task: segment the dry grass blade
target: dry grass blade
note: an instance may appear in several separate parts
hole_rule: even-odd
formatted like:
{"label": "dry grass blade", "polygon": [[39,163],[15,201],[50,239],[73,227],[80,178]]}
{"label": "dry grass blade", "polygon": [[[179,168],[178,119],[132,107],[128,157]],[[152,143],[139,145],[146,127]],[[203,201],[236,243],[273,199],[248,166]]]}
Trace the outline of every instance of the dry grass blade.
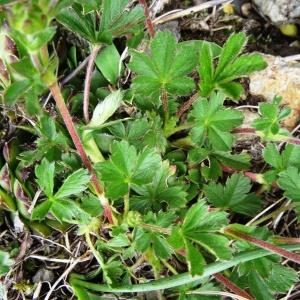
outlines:
{"label": "dry grass blade", "polygon": [[186,9],[182,10],[177,10],[169,12],[160,16],[153,20],[154,25],[156,25],[164,23],[190,15],[201,11],[218,5],[223,4],[231,3],[233,1],[231,0],[213,0]]}

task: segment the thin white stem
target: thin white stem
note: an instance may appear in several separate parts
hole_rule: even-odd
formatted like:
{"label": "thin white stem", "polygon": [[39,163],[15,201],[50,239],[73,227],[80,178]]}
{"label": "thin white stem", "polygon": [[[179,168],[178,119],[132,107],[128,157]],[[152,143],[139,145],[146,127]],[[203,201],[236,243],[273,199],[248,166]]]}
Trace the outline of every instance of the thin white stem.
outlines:
{"label": "thin white stem", "polygon": [[73,269],[80,261],[80,259],[75,259],[70,265],[57,280],[52,286],[44,299],[45,300],[49,300],[51,295],[57,286]]}

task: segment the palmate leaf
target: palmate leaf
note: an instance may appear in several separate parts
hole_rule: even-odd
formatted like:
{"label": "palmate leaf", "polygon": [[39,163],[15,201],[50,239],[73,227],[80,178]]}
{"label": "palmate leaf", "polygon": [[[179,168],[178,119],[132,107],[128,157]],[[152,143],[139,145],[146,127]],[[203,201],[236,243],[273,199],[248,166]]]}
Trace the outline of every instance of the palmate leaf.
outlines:
{"label": "palmate leaf", "polygon": [[[134,239],[134,243],[137,250],[143,253],[150,249],[158,257],[165,259],[170,258],[174,251],[170,244],[167,242],[166,237],[163,233],[160,233],[154,230],[144,228],[136,227],[133,235]],[[157,213],[149,212],[144,216],[143,221],[144,224],[158,226],[162,228],[167,228],[171,225],[175,218],[175,214],[172,212],[166,212],[160,211]]]}
{"label": "palmate leaf", "polygon": [[247,215],[252,216],[256,214],[260,207],[260,200],[254,195],[249,193],[252,186],[250,179],[246,177],[241,174],[236,173],[227,179],[225,186],[211,181],[208,185],[204,186],[204,191],[207,197],[209,202],[215,206],[224,209],[230,209],[231,211]]}
{"label": "palmate leaf", "polygon": [[160,156],[152,149],[146,148],[138,154],[135,147],[129,145],[129,143],[125,141],[113,143],[112,147],[110,160],[105,162],[99,163],[95,166],[100,175],[102,180],[105,184],[107,196],[115,199],[124,196],[129,192],[129,188],[133,186],[140,186],[150,182],[161,161]]}
{"label": "palmate leaf", "polygon": [[268,141],[269,139],[271,142],[275,135],[279,134],[283,135],[287,135],[290,133],[285,129],[281,128],[281,122],[290,114],[291,110],[290,108],[286,107],[282,109],[280,107],[280,103],[283,98],[275,96],[272,103],[260,103],[259,108],[260,116],[252,122],[252,127],[258,131],[262,133],[264,139]]}
{"label": "palmate leaf", "polygon": [[203,270],[205,261],[203,255],[200,251],[199,246],[219,259],[230,259],[231,255],[231,251],[229,247],[229,240],[224,236],[218,233],[225,224],[226,226],[227,222],[226,213],[222,212],[209,212],[203,200],[190,208],[186,214],[182,226],[178,226],[173,229],[171,235],[168,240],[171,245],[176,249],[185,247],[188,253],[190,253],[187,258],[188,260],[189,269],[192,275],[201,274]]}
{"label": "palmate leaf", "polygon": [[[162,31],[157,33],[155,37],[151,42],[150,47],[151,53],[148,54],[133,50],[130,52],[132,57],[129,67],[136,75],[133,81],[132,88],[137,94],[146,97],[151,96],[151,100],[156,104],[159,104],[159,98],[161,90],[165,90],[169,95],[173,95],[177,97],[189,94],[193,89],[195,85],[193,79],[187,76],[196,66],[200,48],[203,42],[201,41],[193,41],[177,43],[174,35],[168,31]],[[208,43],[211,48],[211,55],[215,56],[219,54],[219,47],[212,43]]]}
{"label": "palmate leaf", "polygon": [[234,80],[260,70],[264,69],[267,65],[259,54],[243,55],[239,56],[245,46],[247,39],[245,34],[241,32],[242,33],[232,34],[224,45],[216,68],[214,68],[214,63],[211,49],[209,44],[205,43],[203,45],[200,52],[200,66],[199,70],[200,80],[200,96],[207,97],[215,90],[221,90],[229,97],[234,100],[237,100],[243,92],[243,88],[241,84],[233,81]]}
{"label": "palmate leaf", "polygon": [[207,99],[201,98],[194,103],[193,108],[190,114],[191,119],[195,120],[196,125],[191,131],[192,140],[196,143],[201,145],[208,140],[214,150],[228,151],[232,147],[234,140],[234,136],[229,132],[234,128],[242,124],[243,116],[241,112],[230,108],[226,109],[223,107],[224,97],[221,93],[216,94],[214,93],[211,97],[209,102]]}
{"label": "palmate leaf", "polygon": [[133,196],[130,199],[130,207],[134,210],[143,211],[151,209],[151,208],[156,211],[160,210],[163,203],[166,203],[170,209],[181,207],[185,204],[187,195],[183,188],[182,184],[174,182],[168,184],[168,180],[172,173],[171,172],[169,164],[165,160],[157,169],[154,175],[151,183],[134,187],[134,191],[139,195]]}

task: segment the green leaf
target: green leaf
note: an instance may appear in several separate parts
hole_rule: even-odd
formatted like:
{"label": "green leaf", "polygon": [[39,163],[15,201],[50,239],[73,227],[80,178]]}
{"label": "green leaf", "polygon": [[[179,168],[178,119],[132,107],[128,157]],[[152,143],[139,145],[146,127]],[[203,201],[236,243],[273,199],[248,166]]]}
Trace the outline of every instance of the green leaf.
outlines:
{"label": "green leaf", "polygon": [[228,108],[226,109],[222,106],[224,99],[220,93],[218,94],[213,94],[209,102],[205,99],[201,99],[196,101],[190,114],[190,117],[195,120],[196,125],[191,131],[192,140],[196,143],[202,145],[207,139],[215,150],[227,151],[231,149],[235,137],[229,132],[234,128],[242,124],[243,118],[242,113],[236,110]]}
{"label": "green leaf", "polygon": [[82,192],[87,188],[87,184],[90,180],[90,176],[87,171],[83,169],[79,169],[67,177],[60,188],[59,189],[54,196],[56,199],[60,199],[70,197],[68,196],[76,195]]}
{"label": "green leaf", "polygon": [[96,65],[104,76],[110,83],[111,84],[116,84],[119,76],[120,70],[119,71],[120,65],[120,55],[116,48],[114,44],[111,45],[106,47],[102,50],[100,52],[97,56],[95,60]]}
{"label": "green leaf", "polygon": [[283,293],[290,289],[294,284],[298,282],[299,278],[299,277],[296,271],[292,268],[283,266],[279,264],[274,264],[274,265],[271,270],[271,273],[268,279],[267,283],[271,290],[277,293],[279,292]]}
{"label": "green leaf", "polygon": [[215,90],[220,90],[230,98],[237,101],[244,90],[240,83],[233,82],[233,80],[243,77],[257,71],[264,69],[267,65],[263,58],[258,54],[245,55],[239,56],[247,41],[245,33],[241,32],[242,33],[232,34],[224,45],[216,68],[215,70],[212,53],[208,45],[204,44],[201,50],[199,74],[200,76],[200,95],[206,97],[210,95]]}
{"label": "green leaf", "polygon": [[213,154],[223,165],[233,168],[237,170],[244,170],[249,168],[250,166],[250,155],[248,154],[231,154],[227,152],[219,151],[214,151]]}
{"label": "green leaf", "polygon": [[244,32],[241,32],[236,34],[232,34],[228,39],[224,45],[220,56],[218,65],[215,74],[215,78],[217,78],[222,71],[228,66],[234,62],[234,61],[238,56],[246,44],[247,40],[246,36]]}
{"label": "green leaf", "polygon": [[227,238],[219,234],[220,229],[227,224],[226,213],[222,212],[209,212],[207,207],[203,201],[201,201],[190,208],[186,214],[183,224],[182,223],[181,233],[184,239],[199,245],[215,256],[220,259],[230,259],[231,255],[231,251],[229,247],[229,242]]}
{"label": "green leaf", "polygon": [[264,139],[268,140],[272,140],[276,134],[288,135],[288,132],[280,128],[280,122],[284,119],[289,115],[290,109],[286,108],[281,109],[280,107],[281,97],[275,96],[272,103],[260,103],[259,106],[260,117],[259,117],[253,121],[252,126],[258,131],[260,131],[263,135]]}
{"label": "green leaf", "polygon": [[0,277],[1,277],[6,274],[9,270],[13,263],[13,262],[10,258],[9,254],[8,253],[1,250],[0,251]]}
{"label": "green leaf", "polygon": [[88,41],[93,42],[97,41],[96,40],[94,29],[94,22],[91,15],[90,14],[84,15],[83,13],[80,5],[73,5],[72,7],[68,7],[61,10],[59,14],[56,17],[57,20],[72,32],[74,32],[80,36]]}
{"label": "green leaf", "polygon": [[73,201],[69,200],[64,200],[60,199],[60,200],[54,200],[50,209],[51,213],[61,222],[66,222],[74,224],[89,224],[91,220],[90,215],[88,214],[80,208],[78,204]]}
{"label": "green leaf", "polygon": [[163,203],[167,203],[170,209],[181,207],[185,204],[187,195],[183,188],[183,185],[178,182],[169,180],[172,175],[172,171],[166,160],[156,169],[154,174],[151,183],[137,186],[134,187],[134,191],[139,195],[133,196],[130,199],[130,205],[131,209],[141,211],[152,209],[156,211],[160,210]]}
{"label": "green leaf", "polygon": [[204,270],[205,260],[203,256],[195,247],[191,242],[187,241],[185,242],[185,246],[187,250],[187,257],[189,270],[192,276],[199,275],[201,275],[202,274]]}
{"label": "green leaf", "polygon": [[103,12],[100,24],[100,28],[98,36],[98,40],[110,43],[113,37],[118,37],[127,33],[133,33],[143,25],[144,19],[143,9],[139,4],[130,10],[126,9],[129,2],[128,0],[103,0],[102,4],[102,8]]}
{"label": "green leaf", "polygon": [[200,82],[200,95],[204,97],[209,95],[215,86],[212,84],[213,80],[214,69],[213,62],[213,58],[212,51],[210,43],[206,42],[204,42],[201,48],[200,53],[200,63],[199,74],[201,79]]}
{"label": "green leaf", "polygon": [[91,120],[89,124],[89,127],[96,127],[101,125],[105,123],[115,112],[121,104],[123,97],[123,93],[119,90],[114,92],[113,92],[97,105],[93,113],[92,119]]}
{"label": "green leaf", "polygon": [[117,198],[121,197],[127,194],[131,186],[138,186],[149,183],[152,179],[153,176],[161,161],[159,155],[152,149],[146,148],[138,154],[135,148],[129,145],[125,140],[121,142],[116,142],[112,144],[112,148],[110,160],[99,164],[96,167],[100,174],[102,180],[105,184],[106,190],[108,197]]}
{"label": "green leaf", "polygon": [[274,300],[274,298],[268,287],[264,281],[254,269],[249,275],[249,281],[248,279],[249,285],[249,287],[252,295],[254,295],[256,299],[267,300]]}
{"label": "green leaf", "polygon": [[25,79],[23,80],[17,81],[11,84],[5,92],[4,97],[4,101],[9,105],[14,105],[19,98],[23,96],[25,92],[29,89],[32,83],[31,80],[27,79]]}
{"label": "green leaf", "polygon": [[219,83],[218,86],[220,89],[222,91],[228,96],[232,99],[237,100],[239,99],[240,95],[244,92],[244,88],[243,87],[240,83],[232,82],[227,82],[225,83]]}
{"label": "green leaf", "polygon": [[278,183],[281,188],[285,191],[284,195],[292,200],[296,201],[300,201],[300,174],[297,168],[295,167],[289,167],[287,170],[280,173]]}
{"label": "green leaf", "polygon": [[55,163],[50,163],[45,157],[40,164],[36,166],[35,171],[35,175],[36,175],[39,186],[43,191],[47,197],[51,197],[53,194],[54,183]]}
{"label": "green leaf", "polygon": [[50,200],[46,200],[34,207],[34,208],[31,215],[31,219],[34,220],[43,220],[45,218],[49,211],[52,205],[52,201]]}
{"label": "green leaf", "polygon": [[50,26],[45,29],[33,35],[32,40],[26,44],[27,49],[31,51],[32,52],[36,52],[51,40],[54,36],[56,32],[56,27],[50,27]]}
{"label": "green leaf", "polygon": [[299,168],[300,168],[300,147],[295,145],[288,144],[282,152],[281,154],[275,144],[269,143],[268,143],[265,148],[263,152],[263,156],[265,161],[274,168],[278,172],[285,171],[288,167],[293,166]]}
{"label": "green leaf", "polygon": [[193,233],[187,234],[186,232],[185,236],[189,238],[190,240],[195,242],[219,259],[227,260],[231,258],[231,251],[229,247],[228,246],[228,239],[224,236],[212,233],[207,233],[195,231],[194,235]]}
{"label": "green leaf", "polygon": [[137,74],[133,80],[132,88],[140,95],[150,96],[154,99],[158,99],[160,95],[161,89],[165,90],[168,94],[178,96],[190,94],[194,87],[194,80],[186,75],[195,68],[196,64],[195,56],[197,52],[194,44],[184,43],[177,43],[173,34],[168,31],[162,31],[157,33],[150,46],[151,51],[150,55],[133,50],[130,53],[132,57],[129,67],[131,70]]}
{"label": "green leaf", "polygon": [[260,207],[260,200],[253,196],[249,197],[249,193],[251,189],[251,183],[250,179],[241,174],[236,173],[227,179],[225,186],[214,182],[210,182],[209,184],[204,186],[204,191],[207,197],[209,202],[215,206],[224,209],[229,209],[234,212],[236,212],[247,215],[252,216],[256,214]]}

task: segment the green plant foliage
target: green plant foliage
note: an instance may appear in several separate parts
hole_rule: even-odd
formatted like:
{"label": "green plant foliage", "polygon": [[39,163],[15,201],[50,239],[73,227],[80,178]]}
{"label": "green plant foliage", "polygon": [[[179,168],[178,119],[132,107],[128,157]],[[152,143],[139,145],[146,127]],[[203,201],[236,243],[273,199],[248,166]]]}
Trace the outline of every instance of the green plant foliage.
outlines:
{"label": "green plant foliage", "polygon": [[209,202],[213,204],[216,207],[224,209],[230,209],[230,211],[237,212],[243,214],[252,216],[256,214],[260,207],[260,200],[254,195],[249,193],[251,189],[251,183],[250,179],[240,174],[234,174],[229,178],[227,179],[225,187],[212,181],[208,185],[204,186],[204,191],[207,197]]}
{"label": "green plant foliage", "polygon": [[1,277],[7,273],[13,262],[12,261],[8,253],[1,250],[0,251],[0,277]]}
{"label": "green plant foliage", "polygon": [[190,208],[186,214],[182,226],[174,228],[171,235],[168,240],[173,247],[177,249],[185,248],[186,250],[189,269],[192,275],[202,274],[205,263],[205,259],[202,253],[198,250],[196,245],[200,246],[215,256],[220,259],[229,259],[231,256],[227,238],[219,234],[218,233],[221,228],[227,224],[226,212],[209,212],[207,207],[203,201],[201,201]]}
{"label": "green plant foliage", "polygon": [[263,138],[269,141],[270,140],[276,139],[276,135],[289,135],[286,129],[281,128],[280,123],[289,115],[291,111],[288,107],[281,109],[280,107],[281,97],[274,97],[273,102],[271,103],[259,103],[259,111],[261,115],[254,121],[252,125],[257,131],[261,132]]}
{"label": "green plant foliage", "polygon": [[247,41],[245,33],[242,33],[232,34],[224,45],[216,67],[214,67],[213,54],[210,43],[203,43],[200,53],[200,64],[199,73],[201,77],[200,86],[200,92],[201,96],[207,97],[216,89],[220,90],[229,97],[236,100],[240,97],[243,91],[243,88],[241,84],[233,81],[241,77],[246,76],[256,71],[264,69],[267,65],[259,54],[240,55]]}
{"label": "green plant foliage", "polygon": [[133,33],[140,29],[144,19],[143,11],[141,6],[136,6],[132,9],[128,11],[126,8],[129,4],[129,0],[103,0],[100,10],[102,11],[100,25],[97,25],[96,17],[97,16],[91,13],[87,13],[87,9],[91,11],[98,7],[92,2],[88,7],[85,3],[83,6],[79,4],[75,4],[60,11],[59,15],[57,17],[58,21],[68,28],[70,31],[75,32],[82,37],[93,44],[97,44],[102,43],[107,44],[111,44],[114,37],[115,38],[129,33]]}
{"label": "green plant foliage", "polygon": [[243,120],[243,116],[242,113],[236,110],[228,108],[224,108],[223,104],[225,97],[220,93],[211,95],[210,101],[204,98],[198,100],[194,103],[193,108],[190,114],[190,118],[195,121],[195,127],[191,131],[192,140],[196,143],[200,145],[206,144],[208,142],[215,150],[226,151],[230,150],[234,141],[234,136],[229,132],[234,128],[242,124]]}
{"label": "green plant foliage", "polygon": [[147,148],[138,154],[136,149],[125,141],[113,143],[110,160],[97,165],[97,169],[106,188],[106,192],[109,197],[116,198],[122,197],[129,193],[129,189],[150,183],[153,175],[160,163],[160,157],[153,149]]}
{"label": "green plant foliage", "polygon": [[[5,123],[9,124],[7,132],[1,133],[0,186],[0,224],[3,229],[3,249],[0,253],[0,276],[10,276],[11,258],[23,252],[23,235],[13,233],[20,226],[24,236],[33,232],[55,239],[65,235],[73,242],[77,233],[80,243],[74,261],[81,274],[72,274],[66,279],[78,299],[105,299],[115,293],[129,299],[138,293],[153,292],[154,298],[203,299],[219,299],[222,291],[229,291],[234,283],[242,294],[249,293],[253,299],[276,299],[278,293],[284,293],[297,283],[297,271],[283,264],[279,255],[300,263],[300,255],[283,251],[299,250],[299,245],[286,245],[296,240],[275,236],[263,224],[268,224],[280,213],[292,210],[299,214],[300,188],[300,141],[281,126],[284,121],[291,109],[280,107],[280,97],[275,97],[272,103],[259,103],[259,115],[250,128],[245,128],[243,111],[240,106],[243,89],[239,79],[267,67],[260,54],[245,54],[247,38],[244,33],[232,33],[222,47],[204,40],[178,41],[172,32],[158,29],[149,40],[143,29],[144,25],[151,25],[142,1],[116,0],[62,1],[36,0],[1,4],[0,20],[6,24],[0,34],[0,96],[5,107]],[[263,150],[255,149],[242,141],[236,142],[236,133],[244,131],[260,137]],[[24,257],[24,282],[41,264],[35,264]],[[17,283],[9,293],[32,297],[19,289],[22,284]],[[80,108],[88,95],[90,100],[87,111]],[[87,61],[92,74],[91,83],[84,67]],[[222,286],[215,275],[221,272],[225,279]],[[64,259],[68,251],[56,252],[58,259]],[[262,213],[267,197],[273,203]],[[91,59],[87,59],[89,50],[95,57],[95,69]],[[229,99],[240,103],[234,109]],[[279,205],[275,197],[284,195]],[[59,288],[54,297],[62,298]],[[11,233],[17,237],[12,242]],[[254,223],[260,227],[247,226]]]}
{"label": "green plant foliage", "polygon": [[82,210],[78,204],[72,200],[68,199],[72,196],[77,195],[86,190],[87,184],[90,180],[90,177],[85,169],[80,169],[68,176],[60,187],[56,193],[54,193],[54,179],[55,167],[54,163],[50,163],[45,159],[43,159],[40,165],[37,166],[35,170],[35,174],[40,187],[47,197],[48,199],[37,205],[33,210],[31,218],[34,220],[43,220],[50,211],[59,221],[63,222],[76,223],[74,224],[88,223],[90,219],[89,214]]}

